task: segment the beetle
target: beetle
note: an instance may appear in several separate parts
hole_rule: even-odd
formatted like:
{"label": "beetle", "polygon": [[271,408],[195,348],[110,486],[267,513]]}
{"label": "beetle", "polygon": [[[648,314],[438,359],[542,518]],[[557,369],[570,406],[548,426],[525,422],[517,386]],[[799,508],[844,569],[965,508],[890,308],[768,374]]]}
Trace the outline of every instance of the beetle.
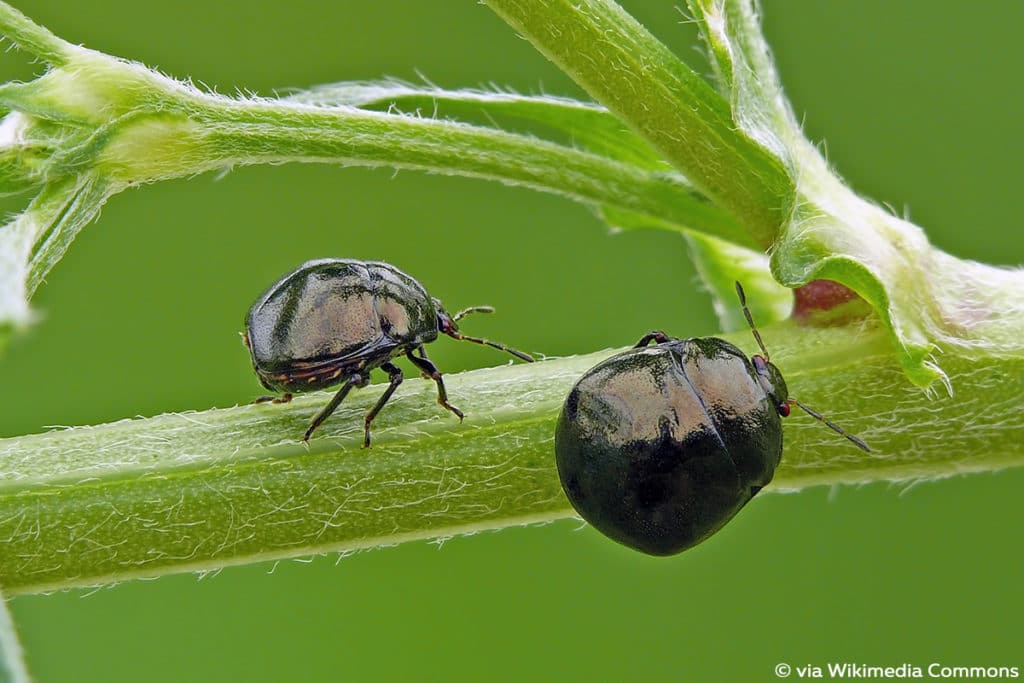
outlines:
{"label": "beetle", "polygon": [[255,402],[288,403],[294,394],[342,385],[335,395],[314,418],[302,438],[307,443],[314,431],[335,411],[353,387],[364,387],[369,383],[371,369],[380,368],[389,374],[390,383],[364,420],[364,447],[370,447],[370,425],[403,380],[403,372],[390,361],[403,354],[424,376],[436,382],[439,404],[462,420],[465,414],[449,403],[441,372],[428,358],[424,346],[436,340],[439,334],[500,349],[530,363],[535,359],[525,353],[485,339],[463,335],[456,324],[469,313],[489,313],[495,310],[488,306],[469,307],[451,316],[438,299],[431,297],[417,280],[386,262],[328,258],[308,261],[273,284],[252,306],[245,321],[244,342],[250,353],[253,367],[264,388],[283,395],[259,397]]}
{"label": "beetle", "polygon": [[770,358],[750,313],[741,285],[735,285],[745,315],[762,354],[749,358],[733,344],[715,337],[678,339],[657,330],[642,337],[635,347],[597,364],[578,380],[565,401],[556,426],[555,449],[559,477],[565,493],[580,516],[605,535],[625,545],[652,555],[674,555],[703,541],[725,525],[753,496],[771,481],[782,454],[782,420],[794,404],[865,451],[871,451],[865,443],[790,396],[785,381]]}

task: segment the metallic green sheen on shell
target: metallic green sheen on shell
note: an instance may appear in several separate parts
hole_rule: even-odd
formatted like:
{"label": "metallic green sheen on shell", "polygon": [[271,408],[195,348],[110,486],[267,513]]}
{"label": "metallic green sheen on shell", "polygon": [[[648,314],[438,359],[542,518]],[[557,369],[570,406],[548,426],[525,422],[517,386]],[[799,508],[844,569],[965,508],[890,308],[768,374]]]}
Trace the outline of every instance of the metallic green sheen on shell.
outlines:
{"label": "metallic green sheen on shell", "polygon": [[562,485],[574,508],[589,523],[613,540],[652,555],[672,555],[700,543],[721,528],[772,478],[782,454],[782,427],[777,405],[787,397],[785,384],[773,365],[774,395],[766,393],[750,360],[737,347],[719,338],[680,339],[624,352],[596,365],[577,382],[566,400],[555,431],[556,460]]}

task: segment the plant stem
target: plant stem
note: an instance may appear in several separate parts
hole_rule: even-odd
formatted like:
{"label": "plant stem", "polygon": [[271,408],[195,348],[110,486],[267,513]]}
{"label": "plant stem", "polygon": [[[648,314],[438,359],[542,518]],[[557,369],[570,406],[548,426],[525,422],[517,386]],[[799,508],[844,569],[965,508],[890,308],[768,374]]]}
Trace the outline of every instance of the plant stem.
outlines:
{"label": "plant stem", "polygon": [[793,186],[782,164],[736,128],[728,102],[697,74],[612,0],[486,0],[486,4],[594,97],[634,129],[714,202],[734,213],[760,247],[769,247],[784,219],[793,195]]}
{"label": "plant stem", "polygon": [[671,170],[670,166],[645,140],[626,128],[616,116],[603,107],[594,103],[547,95],[524,95],[506,91],[465,89],[445,90],[431,84],[421,85],[395,80],[361,82],[342,82],[317,86],[291,94],[284,100],[319,106],[353,106],[376,111],[416,113],[433,112],[434,118],[453,119],[468,122],[487,120],[495,127],[502,128],[506,121],[541,125],[544,129],[559,131],[570,139],[575,147],[600,154],[647,169],[665,171]]}
{"label": "plant stem", "polygon": [[33,22],[20,12],[4,2],[0,2],[0,34],[8,38],[18,46],[53,66],[61,66],[69,60],[68,44],[44,27]]}
{"label": "plant stem", "polygon": [[531,137],[465,124],[360,110],[348,107],[321,108],[280,101],[248,101],[203,97],[203,107],[190,113],[190,119],[199,125],[195,133],[198,148],[204,151],[211,169],[231,164],[276,163],[286,161],[323,162],[365,166],[383,166],[489,179],[557,194],[590,204],[609,204],[655,216],[679,225],[700,227],[731,241],[749,245],[751,240],[728,213],[708,202],[673,173],[651,171],[613,159]]}
{"label": "plant stem", "polygon": [[[468,413],[462,425],[436,407],[433,384],[406,382],[375,424],[372,450],[361,449],[362,416],[382,390],[378,386],[353,394],[306,448],[298,439],[329,394],[303,395],[287,406],[257,405],[116,422],[0,441],[0,584],[14,595],[236,564],[440,537],[571,516],[554,467],[551,436],[560,405],[576,378],[611,352],[604,353],[475,371],[447,377],[451,399]],[[794,395],[868,442],[874,451],[866,455],[804,415],[793,415],[785,425],[786,451],[771,490],[789,490],[829,483],[926,479],[1024,465],[1024,359],[961,355],[954,349],[947,352],[945,365],[958,388],[958,397],[930,400],[907,384],[879,329],[804,330],[788,324],[764,329],[765,338]],[[750,351],[753,343],[746,333],[729,337]]]}
{"label": "plant stem", "polygon": [[30,677],[24,661],[23,654],[5,597],[0,591],[0,683],[30,683]]}

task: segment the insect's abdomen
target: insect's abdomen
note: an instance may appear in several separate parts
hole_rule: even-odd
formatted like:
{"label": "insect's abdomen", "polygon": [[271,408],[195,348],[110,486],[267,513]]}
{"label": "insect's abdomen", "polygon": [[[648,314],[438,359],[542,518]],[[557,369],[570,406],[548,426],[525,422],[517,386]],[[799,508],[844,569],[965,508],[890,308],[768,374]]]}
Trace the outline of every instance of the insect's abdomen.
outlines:
{"label": "insect's abdomen", "polygon": [[581,515],[605,534],[625,544],[651,554],[673,554],[698,543],[722,527],[754,494],[730,451],[738,446],[734,435],[722,434],[722,427],[747,419],[719,405],[713,379],[734,382],[750,381],[740,357],[692,345],[693,339],[623,353],[590,370],[573,388],[556,428],[556,454],[564,489]]}
{"label": "insect's abdomen", "polygon": [[262,373],[284,373],[312,368],[354,355],[381,342],[382,335],[379,318],[376,311],[369,273],[365,265],[354,261],[326,260],[307,264],[283,281],[276,284],[251,309],[246,325],[254,364]]}

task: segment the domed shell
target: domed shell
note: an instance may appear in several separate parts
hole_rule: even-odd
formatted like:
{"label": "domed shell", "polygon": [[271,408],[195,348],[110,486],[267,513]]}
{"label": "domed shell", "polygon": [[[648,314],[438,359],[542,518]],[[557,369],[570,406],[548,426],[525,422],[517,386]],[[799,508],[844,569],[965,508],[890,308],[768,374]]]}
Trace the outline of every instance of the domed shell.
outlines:
{"label": "domed shell", "polygon": [[318,367],[340,367],[351,361],[380,359],[367,365],[372,368],[391,357],[389,351],[431,342],[438,336],[437,313],[431,297],[415,279],[386,263],[339,259],[323,259],[305,263],[270,287],[250,309],[246,322],[246,333],[254,366],[268,388],[295,390],[325,386],[322,382],[311,386],[290,386],[288,379],[267,379],[297,373],[307,375]]}
{"label": "domed shell", "polygon": [[571,503],[583,518],[609,537],[651,555],[675,554],[702,541],[727,523],[761,488],[770,482],[783,452],[780,415],[757,380],[751,363],[739,348],[717,337],[678,340],[621,353],[595,366],[578,381],[567,398],[556,429],[555,448],[560,479]]}

